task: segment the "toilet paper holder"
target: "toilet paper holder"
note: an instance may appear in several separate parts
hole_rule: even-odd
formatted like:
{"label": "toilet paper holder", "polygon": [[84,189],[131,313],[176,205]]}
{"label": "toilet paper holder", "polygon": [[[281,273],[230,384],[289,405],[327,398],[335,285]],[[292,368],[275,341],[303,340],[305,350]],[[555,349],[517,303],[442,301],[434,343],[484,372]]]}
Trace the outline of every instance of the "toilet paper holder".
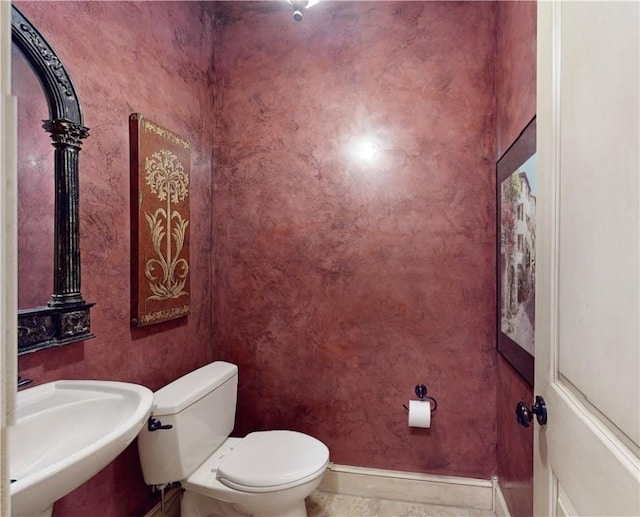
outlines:
{"label": "toilet paper holder", "polygon": [[[433,413],[437,408],[438,404],[436,399],[431,396],[427,396],[427,391],[428,393],[427,387],[423,384],[419,384],[415,386],[415,392],[420,400],[428,400],[432,402],[431,412]],[[403,406],[408,413],[409,409],[404,403]]]}

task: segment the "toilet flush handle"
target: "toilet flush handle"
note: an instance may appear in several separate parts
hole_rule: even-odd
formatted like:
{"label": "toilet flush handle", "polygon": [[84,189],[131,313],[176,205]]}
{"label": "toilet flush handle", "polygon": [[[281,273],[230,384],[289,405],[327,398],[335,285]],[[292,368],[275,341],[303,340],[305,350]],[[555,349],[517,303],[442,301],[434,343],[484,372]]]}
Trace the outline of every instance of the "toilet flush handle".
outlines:
{"label": "toilet flush handle", "polygon": [[161,421],[158,419],[149,416],[147,428],[150,432],[159,430],[163,430],[170,429],[173,427],[171,424],[165,425],[163,425]]}

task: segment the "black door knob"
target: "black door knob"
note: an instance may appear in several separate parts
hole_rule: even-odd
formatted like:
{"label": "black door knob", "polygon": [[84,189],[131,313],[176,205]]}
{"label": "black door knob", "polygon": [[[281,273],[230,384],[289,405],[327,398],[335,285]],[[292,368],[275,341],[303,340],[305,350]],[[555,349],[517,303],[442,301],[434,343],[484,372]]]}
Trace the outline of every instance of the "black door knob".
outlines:
{"label": "black door knob", "polygon": [[528,428],[535,414],[537,420],[540,425],[546,425],[547,421],[547,413],[545,401],[542,396],[536,396],[535,403],[530,409],[525,402],[519,401],[516,407],[516,415],[518,423],[523,427]]}

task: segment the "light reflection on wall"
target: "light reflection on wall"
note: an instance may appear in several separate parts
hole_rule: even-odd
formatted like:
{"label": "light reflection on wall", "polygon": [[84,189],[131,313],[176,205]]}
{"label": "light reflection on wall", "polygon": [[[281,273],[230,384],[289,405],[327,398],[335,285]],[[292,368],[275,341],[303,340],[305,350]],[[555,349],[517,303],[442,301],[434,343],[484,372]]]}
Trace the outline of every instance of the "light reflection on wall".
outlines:
{"label": "light reflection on wall", "polygon": [[355,128],[347,134],[343,140],[343,155],[345,159],[345,170],[353,182],[363,188],[371,188],[376,189],[387,186],[392,179],[393,161],[393,147],[391,136],[387,130],[380,128],[373,130],[369,127],[363,131]]}
{"label": "light reflection on wall", "polygon": [[389,147],[389,136],[382,130],[376,131],[352,131],[350,136],[344,139],[343,149],[349,165],[367,170],[381,169],[387,165],[385,157]]}
{"label": "light reflection on wall", "polygon": [[374,164],[379,160],[381,152],[380,145],[374,138],[363,136],[353,140],[350,145],[350,153],[355,160],[364,164]]}

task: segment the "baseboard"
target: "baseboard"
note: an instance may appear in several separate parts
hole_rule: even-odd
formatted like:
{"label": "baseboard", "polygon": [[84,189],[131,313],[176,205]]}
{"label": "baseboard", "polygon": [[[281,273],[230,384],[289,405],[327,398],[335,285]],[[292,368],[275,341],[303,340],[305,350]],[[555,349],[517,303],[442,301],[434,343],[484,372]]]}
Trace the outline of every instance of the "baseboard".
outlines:
{"label": "baseboard", "polygon": [[163,514],[161,502],[159,502],[142,517],[180,517],[180,498],[182,490],[175,488],[168,490],[165,494],[165,511]]}
{"label": "baseboard", "polygon": [[493,480],[494,490],[494,512],[497,517],[511,517],[507,502],[501,489],[498,478],[494,476]]}
{"label": "baseboard", "polygon": [[[493,510],[497,517],[512,517],[496,476],[489,480],[449,476],[439,476],[399,471],[329,464],[328,468],[319,487],[321,491],[364,497],[371,497],[447,506],[457,506]],[[160,502],[142,517],[180,517],[180,502],[181,490],[173,488],[165,493],[165,513],[163,514]]]}
{"label": "baseboard", "polygon": [[429,504],[466,507],[493,510],[494,488],[492,481],[450,476],[439,476],[406,472],[330,464],[319,488],[323,491],[365,497],[375,497],[394,500],[401,500]]}

